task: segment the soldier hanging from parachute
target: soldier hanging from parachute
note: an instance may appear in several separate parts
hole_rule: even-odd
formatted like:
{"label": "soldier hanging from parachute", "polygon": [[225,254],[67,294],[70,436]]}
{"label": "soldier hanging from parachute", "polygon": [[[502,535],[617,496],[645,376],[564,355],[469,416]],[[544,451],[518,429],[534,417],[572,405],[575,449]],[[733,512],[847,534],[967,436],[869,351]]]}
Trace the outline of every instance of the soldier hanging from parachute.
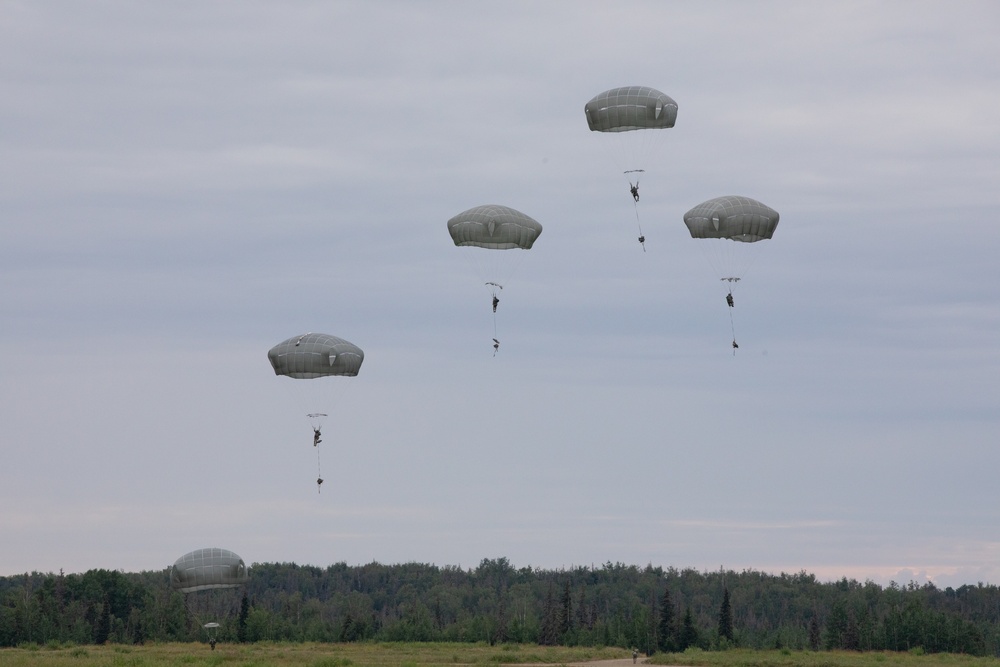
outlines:
{"label": "soldier hanging from parachute", "polygon": [[756,259],[759,241],[771,239],[779,221],[779,213],[755,199],[739,196],[722,196],[705,201],[685,213],[684,221],[693,239],[697,239],[709,262],[721,281],[729,283],[726,298],[731,324],[733,355],[739,347],[736,340],[733,314],[734,304],[733,290]]}
{"label": "soldier hanging from parachute", "polygon": [[473,248],[475,251],[464,251],[469,259],[474,261],[482,279],[491,292],[493,319],[493,356],[495,357],[499,348],[496,315],[499,302],[498,294],[503,288],[503,283],[522,258],[522,253],[507,252],[515,250],[529,250],[543,230],[538,222],[521,212],[509,207],[500,205],[481,205],[463,212],[451,218],[447,224],[449,232],[455,245],[461,248]]}
{"label": "soldier hanging from parachute", "polygon": [[[609,90],[598,94],[585,105],[585,113],[590,131],[602,132],[606,136],[602,142],[612,155],[615,162],[627,179],[634,206],[640,244],[645,252],[645,238],[639,217],[639,175],[644,173],[656,146],[665,134],[661,131],[675,126],[678,108],[677,103],[665,93],[646,86],[627,86]],[[632,174],[637,174],[634,184]]]}
{"label": "soldier hanging from parachute", "polygon": [[[333,390],[343,382],[338,377],[357,377],[364,358],[364,352],[357,346],[341,338],[321,333],[308,333],[287,339],[271,348],[268,353],[269,360],[276,375],[288,377],[294,381],[290,386],[298,390],[298,400],[310,408],[327,408],[334,406]],[[317,453],[317,491],[319,492],[324,481],[322,477],[319,445],[322,441],[322,423],[329,413],[309,410],[306,415],[312,422],[313,436],[312,441]]]}
{"label": "soldier hanging from parachute", "polygon": [[220,604],[224,609],[227,600],[234,602],[234,595],[240,592],[236,589],[244,588],[248,584],[250,572],[242,558],[233,551],[216,547],[197,549],[177,558],[170,571],[170,584],[172,589],[183,594],[185,613],[197,619],[207,633],[210,646],[215,650],[219,623],[212,621],[203,624],[205,613],[219,614]]}
{"label": "soldier hanging from parachute", "polygon": [[[318,446],[322,441],[321,427],[317,425],[318,426],[313,426],[313,446],[317,448],[317,470],[318,474],[317,481],[317,486],[318,494],[321,490],[321,486],[324,480],[322,479],[321,472],[320,449],[319,451]],[[328,416],[326,413],[311,413],[306,416],[315,420]]]}

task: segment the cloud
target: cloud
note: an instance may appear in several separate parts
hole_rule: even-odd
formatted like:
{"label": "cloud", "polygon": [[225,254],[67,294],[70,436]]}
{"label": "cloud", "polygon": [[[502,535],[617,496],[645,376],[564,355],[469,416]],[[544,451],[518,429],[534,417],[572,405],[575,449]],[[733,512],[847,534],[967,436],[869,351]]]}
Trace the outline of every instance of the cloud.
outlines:
{"label": "cloud", "polygon": [[[708,5],[527,3],[498,7],[345,3],[332,6],[143,6],[106,2],[78,12],[43,4],[12,4],[0,32],[0,69],[9,93],[0,102],[0,236],[0,340],[7,360],[0,382],[1,524],[14,547],[3,554],[0,571],[164,568],[185,551],[218,543],[252,561],[474,563],[493,555],[540,567],[604,561],[815,572],[823,578],[928,578],[951,585],[994,578],[995,545],[981,537],[996,520],[990,480],[996,419],[990,397],[998,362],[990,336],[1000,315],[989,294],[996,261],[996,41],[990,32],[993,5]],[[366,349],[365,368],[333,407],[328,448],[313,449],[310,426],[276,383],[264,355],[273,343],[310,329],[342,336]],[[583,119],[583,104],[600,90],[635,82],[656,86],[679,101],[680,115],[645,172],[639,206]],[[733,193],[756,197],[782,213],[777,233],[738,288],[736,309],[682,225],[682,213],[703,199]],[[507,284],[494,321],[487,292],[447,238],[445,221],[457,212],[489,201],[513,206],[539,220],[546,230]],[[315,493],[318,466],[328,481]]]}

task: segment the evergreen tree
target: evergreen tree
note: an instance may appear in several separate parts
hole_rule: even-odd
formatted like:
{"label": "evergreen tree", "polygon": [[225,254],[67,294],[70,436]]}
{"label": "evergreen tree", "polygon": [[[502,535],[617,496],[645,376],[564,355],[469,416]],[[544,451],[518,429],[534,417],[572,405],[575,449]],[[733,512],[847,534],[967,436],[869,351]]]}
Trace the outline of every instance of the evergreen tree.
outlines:
{"label": "evergreen tree", "polygon": [[562,599],[562,603],[559,618],[559,632],[560,640],[564,641],[572,629],[573,618],[572,611],[572,604],[570,582],[568,578],[565,583]]}
{"label": "evergreen tree", "polygon": [[95,628],[94,635],[94,644],[101,645],[107,643],[110,637],[111,619],[110,602],[105,598],[103,605],[102,610]]}
{"label": "evergreen tree", "polygon": [[845,648],[844,643],[844,638],[847,633],[848,621],[848,617],[846,609],[843,602],[839,599],[834,602],[827,619],[825,645],[828,650],[832,650]]}
{"label": "evergreen tree", "polygon": [[501,595],[498,605],[495,630],[492,639],[491,644],[504,643],[508,641],[509,637],[508,620],[507,616],[506,599],[506,595]]}
{"label": "evergreen tree", "polygon": [[164,615],[164,619],[166,638],[173,641],[183,640],[187,640],[188,614],[183,594],[177,592],[173,592],[168,599]]}
{"label": "evergreen tree", "polygon": [[820,630],[818,619],[816,614],[813,614],[810,620],[808,631],[808,638],[810,649],[814,651],[818,651],[820,647],[820,643],[821,639]]}
{"label": "evergreen tree", "polygon": [[657,595],[651,590],[649,593],[649,609],[646,620],[646,633],[644,647],[644,651],[648,657],[654,655],[658,648],[658,636],[659,610],[657,606]]}
{"label": "evergreen tree", "polygon": [[141,645],[145,643],[146,634],[145,631],[145,625],[138,609],[133,608],[130,616],[131,636],[131,640],[134,644]]}
{"label": "evergreen tree", "polygon": [[559,621],[558,617],[559,613],[554,600],[554,584],[550,581],[543,610],[542,623],[538,643],[542,645],[555,645],[558,643]]}
{"label": "evergreen tree", "polygon": [[340,627],[338,635],[338,642],[354,642],[357,638],[357,627],[350,612],[348,610],[345,614]]}
{"label": "evergreen tree", "polygon": [[693,615],[690,606],[687,606],[683,620],[679,640],[679,650],[683,651],[692,646],[696,646],[699,638],[699,634],[697,628],[694,623]]}
{"label": "evergreen tree", "polygon": [[247,621],[249,614],[249,603],[246,591],[244,591],[242,596],[238,618],[237,631],[237,640],[241,643],[247,643]]}
{"label": "evergreen tree", "polygon": [[585,588],[581,586],[576,608],[576,624],[579,629],[592,629],[592,622],[590,619],[588,614],[585,593]]}
{"label": "evergreen tree", "polygon": [[859,626],[853,610],[848,612],[846,626],[844,630],[842,642],[842,648],[853,651],[857,651],[861,650],[860,643],[860,637]]}
{"label": "evergreen tree", "polygon": [[677,632],[675,623],[675,610],[671,598],[669,588],[666,588],[662,597],[657,637],[657,644],[660,651],[667,652],[674,652],[677,648]]}
{"label": "evergreen tree", "polygon": [[718,633],[720,638],[724,638],[730,642],[734,640],[733,627],[733,623],[732,612],[728,587],[724,587],[722,604],[720,608],[718,626]]}

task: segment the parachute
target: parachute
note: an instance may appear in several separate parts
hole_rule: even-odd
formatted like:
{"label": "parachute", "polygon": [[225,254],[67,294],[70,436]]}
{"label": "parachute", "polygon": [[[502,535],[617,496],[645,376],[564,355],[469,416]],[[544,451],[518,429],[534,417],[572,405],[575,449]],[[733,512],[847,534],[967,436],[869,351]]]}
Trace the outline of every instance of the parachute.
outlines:
{"label": "parachute", "polygon": [[249,577],[247,567],[240,556],[229,550],[218,548],[197,549],[182,556],[173,564],[170,577],[172,589],[186,593],[212,589],[236,588],[248,582]]}
{"label": "parachute", "polygon": [[448,222],[448,229],[456,246],[476,247],[493,250],[530,249],[542,230],[540,223],[521,212],[506,206],[489,204],[475,207],[454,216]]}
{"label": "parachute", "polygon": [[585,111],[590,129],[594,131],[618,133],[635,130],[673,128],[676,121],[678,106],[676,102],[666,94],[651,87],[639,86],[627,86],[609,90],[598,94],[585,105]]}
{"label": "parachute", "polygon": [[276,375],[289,377],[295,379],[311,379],[335,376],[357,377],[364,359],[364,352],[357,346],[343,339],[331,335],[319,333],[308,333],[290,338],[276,345],[269,350],[268,357]]}
{"label": "parachute", "polygon": [[[189,552],[176,560],[170,572],[170,582],[173,589],[185,594],[185,606],[190,616],[203,619],[230,616],[237,603],[236,597],[226,589],[236,589],[249,582],[249,572],[242,558],[234,552],[219,548],[206,548]],[[214,621],[201,625],[206,629],[213,651],[217,639],[216,635],[220,625]],[[218,591],[212,593],[188,594],[200,591]]]}
{"label": "parachute", "polygon": [[212,650],[215,650],[215,646],[216,646],[218,629],[221,627],[219,623],[215,622],[206,622],[202,627],[206,630]]}
{"label": "parachute", "polygon": [[338,398],[337,393],[343,383],[335,378],[357,376],[364,359],[364,352],[357,346],[341,338],[323,333],[307,333],[286,340],[269,349],[268,358],[276,375],[290,378],[296,382],[285,385],[292,389],[298,403],[312,423],[313,431],[313,444],[317,446],[318,490],[323,481],[321,473],[319,446],[321,440],[323,421]]}
{"label": "parachute", "polygon": [[779,214],[773,209],[751,198],[739,196],[724,196],[711,199],[694,207],[684,215],[684,221],[693,239],[707,239],[713,245],[705,246],[714,252],[708,257],[720,279],[732,282],[740,280],[754,262],[756,248],[748,245],[772,238],[779,221]]}
{"label": "parachute", "polygon": [[642,86],[627,86],[609,90],[598,94],[585,105],[585,113],[590,131],[602,132],[606,137],[603,141],[615,162],[628,181],[634,205],[640,243],[644,246],[645,239],[639,219],[639,184],[652,155],[663,136],[662,130],[674,127],[678,109],[677,103],[665,93],[650,87]]}
{"label": "parachute", "polygon": [[522,253],[508,251],[529,250],[543,230],[541,224],[525,214],[507,206],[490,204],[475,207],[460,213],[448,220],[448,230],[455,245],[459,247],[476,249],[467,253],[482,281],[491,290],[494,319],[494,355],[498,347],[496,321],[496,312],[499,301],[498,294],[523,257]]}
{"label": "parachute", "polygon": [[[719,279],[728,283],[729,290],[726,298],[729,306],[732,326],[733,289],[751,267],[757,257],[760,241],[771,239],[779,222],[779,213],[758,201],[747,197],[730,195],[714,198],[697,205],[684,215],[684,221],[692,237],[700,241],[700,246]],[[733,325],[733,350],[737,349]]]}

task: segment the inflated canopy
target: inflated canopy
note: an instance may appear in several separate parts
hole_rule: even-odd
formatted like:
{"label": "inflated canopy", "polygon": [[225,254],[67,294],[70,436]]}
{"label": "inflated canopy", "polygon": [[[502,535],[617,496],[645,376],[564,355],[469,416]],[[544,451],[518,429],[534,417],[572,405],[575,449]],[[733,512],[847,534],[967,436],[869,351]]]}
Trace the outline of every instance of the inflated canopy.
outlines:
{"label": "inflated canopy", "polygon": [[678,108],[677,103],[666,94],[651,87],[639,86],[628,86],[613,89],[598,94],[585,105],[585,112],[590,130],[604,132],[620,132],[643,129],[672,128],[675,124]]}
{"label": "inflated canopy", "polygon": [[726,239],[742,242],[754,242],[771,238],[779,221],[779,213],[760,202],[750,198],[741,196],[723,196],[708,200],[694,207],[684,215],[684,220],[693,238],[707,238]]}
{"label": "inflated canopy", "polygon": [[474,207],[451,218],[447,224],[449,232],[456,246],[470,246],[491,249],[530,249],[542,230],[541,224],[523,213],[507,206],[490,204]]}
{"label": "inflated canopy", "polygon": [[171,571],[171,584],[174,589],[186,593],[209,589],[237,587],[246,583],[249,577],[247,568],[242,558],[230,550],[218,548],[207,548],[193,551],[181,557],[175,562]]}
{"label": "inflated canopy", "polygon": [[308,379],[329,376],[357,376],[364,358],[364,352],[357,346],[343,339],[331,335],[319,333],[307,333],[302,335],[293,337],[276,345],[269,350],[268,357],[276,375],[282,375],[297,379]]}

